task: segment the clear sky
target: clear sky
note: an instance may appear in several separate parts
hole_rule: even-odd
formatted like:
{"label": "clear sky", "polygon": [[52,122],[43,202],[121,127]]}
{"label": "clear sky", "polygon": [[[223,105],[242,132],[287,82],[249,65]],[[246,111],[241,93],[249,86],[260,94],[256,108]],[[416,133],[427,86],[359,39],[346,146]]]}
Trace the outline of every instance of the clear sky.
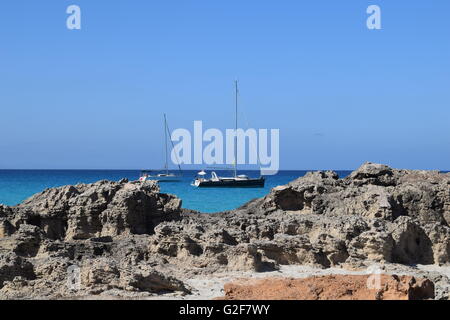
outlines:
{"label": "clear sky", "polygon": [[[280,128],[281,142],[281,169],[354,169],[365,161],[379,162],[402,168],[450,170],[450,1],[446,0],[308,0],[231,0],[223,1],[201,0],[70,0],[3,0],[0,5],[0,168],[136,169],[162,166],[162,113],[167,112],[171,128],[192,128],[193,120],[202,120],[207,128],[233,128],[233,80],[239,78],[243,110],[250,126],[260,128]],[[72,4],[80,5],[82,12],[82,30],[75,31],[66,29],[66,8]],[[372,4],[380,5],[382,12],[382,30],[368,30],[366,8]]]}

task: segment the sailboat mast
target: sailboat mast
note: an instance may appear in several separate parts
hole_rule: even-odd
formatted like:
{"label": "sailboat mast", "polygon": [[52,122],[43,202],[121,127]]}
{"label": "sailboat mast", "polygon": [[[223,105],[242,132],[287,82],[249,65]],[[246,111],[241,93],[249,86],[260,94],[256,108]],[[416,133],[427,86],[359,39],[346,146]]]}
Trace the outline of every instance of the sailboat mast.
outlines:
{"label": "sailboat mast", "polygon": [[167,137],[167,125],[166,114],[164,114],[164,124],[165,142],[165,164],[166,174],[168,174],[168,154]]}
{"label": "sailboat mast", "polygon": [[234,142],[235,148],[234,156],[235,161],[234,166],[234,176],[236,179],[237,175],[237,148],[238,150],[237,143],[238,139],[237,139],[238,119],[238,82],[236,79],[235,84],[235,144]]}

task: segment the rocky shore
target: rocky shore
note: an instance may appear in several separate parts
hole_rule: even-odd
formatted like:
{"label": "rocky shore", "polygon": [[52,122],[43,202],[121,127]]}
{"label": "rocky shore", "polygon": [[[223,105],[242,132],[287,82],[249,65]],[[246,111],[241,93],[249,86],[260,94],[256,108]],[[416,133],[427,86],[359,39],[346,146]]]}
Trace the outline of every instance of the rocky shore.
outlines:
{"label": "rocky shore", "polygon": [[172,195],[162,194],[156,182],[101,181],[90,185],[83,184],[45,190],[15,207],[0,206],[0,299],[6,299],[153,298],[213,298],[225,295],[210,282],[212,292],[206,295],[201,283],[221,276],[231,282],[236,278],[282,274],[287,267],[310,268],[317,270],[342,270],[346,272],[363,272],[368,268],[380,270],[385,274],[408,275],[419,281],[428,279],[434,285],[434,299],[448,299],[450,288],[449,272],[450,256],[450,174],[428,171],[396,170],[383,165],[367,163],[342,180],[333,172],[313,172],[286,185],[275,188],[265,197],[251,201],[237,210],[214,214],[203,214],[181,209],[181,200]]}

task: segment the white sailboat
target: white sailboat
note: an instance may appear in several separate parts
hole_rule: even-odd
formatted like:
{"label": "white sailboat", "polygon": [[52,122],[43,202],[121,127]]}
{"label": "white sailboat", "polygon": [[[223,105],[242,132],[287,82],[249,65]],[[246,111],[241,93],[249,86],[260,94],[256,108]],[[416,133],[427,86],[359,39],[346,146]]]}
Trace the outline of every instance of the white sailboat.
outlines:
{"label": "white sailboat", "polygon": [[[164,169],[160,170],[145,170],[141,171],[141,175],[140,176],[139,181],[144,182],[148,180],[152,180],[160,182],[176,182],[181,181],[182,177],[182,173],[180,165],[178,161],[178,174],[169,171],[168,158],[168,133],[170,137],[170,131],[168,127],[166,114],[164,114],[164,122],[165,144],[165,164]],[[173,144],[171,140],[172,148]]]}

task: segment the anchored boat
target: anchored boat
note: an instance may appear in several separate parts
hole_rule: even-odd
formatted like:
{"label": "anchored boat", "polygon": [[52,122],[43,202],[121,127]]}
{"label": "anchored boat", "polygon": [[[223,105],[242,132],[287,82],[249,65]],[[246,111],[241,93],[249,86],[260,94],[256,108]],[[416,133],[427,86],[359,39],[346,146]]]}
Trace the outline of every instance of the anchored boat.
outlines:
{"label": "anchored boat", "polygon": [[[229,188],[236,187],[241,188],[245,187],[256,188],[263,188],[265,184],[265,179],[262,175],[258,178],[251,178],[245,175],[238,175],[237,170],[237,163],[236,159],[237,155],[237,137],[236,135],[234,146],[234,175],[231,177],[219,177],[214,170],[211,174],[211,178],[206,178],[207,173],[203,170],[197,174],[197,176],[193,182],[192,185],[199,188],[206,187],[224,187]],[[235,81],[235,128],[237,133],[238,121],[238,83],[239,82]]]}
{"label": "anchored boat", "polygon": [[263,188],[265,184],[265,178],[263,177],[252,179],[245,175],[239,175],[231,177],[220,177],[214,172],[211,173],[211,178],[209,179],[205,178],[206,172],[202,171],[203,172],[199,172],[197,177],[194,181],[192,185],[196,187],[246,187]]}
{"label": "anchored boat", "polygon": [[[168,159],[168,133],[170,137],[170,131],[167,122],[167,118],[165,113],[164,116],[164,121],[165,143],[165,164],[164,169],[160,170],[145,170],[141,171],[141,175],[140,176],[139,181],[143,182],[148,180],[152,180],[160,182],[178,182],[182,180],[182,172],[181,167],[178,160],[177,162],[178,168],[178,173],[169,172]],[[173,149],[173,143],[170,139],[172,146]]]}

